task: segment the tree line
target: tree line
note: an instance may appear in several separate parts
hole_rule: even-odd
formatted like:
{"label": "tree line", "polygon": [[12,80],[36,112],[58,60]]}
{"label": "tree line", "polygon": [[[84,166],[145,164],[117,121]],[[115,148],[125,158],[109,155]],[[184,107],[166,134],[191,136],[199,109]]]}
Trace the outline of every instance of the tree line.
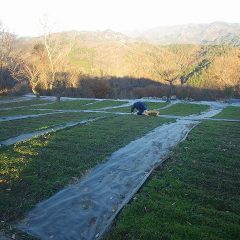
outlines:
{"label": "tree line", "polygon": [[93,97],[108,98],[160,97],[165,96],[169,98],[173,95],[183,98],[204,99],[214,99],[240,96],[240,48],[224,45],[219,46],[175,45],[162,46],[146,43],[101,42],[87,41],[83,42],[78,36],[72,33],[70,38],[65,38],[61,35],[51,33],[46,24],[43,36],[32,40],[18,40],[14,34],[8,32],[1,23],[0,26],[0,94],[6,94],[30,90],[38,97],[42,94],[55,95],[59,101],[61,96]]}

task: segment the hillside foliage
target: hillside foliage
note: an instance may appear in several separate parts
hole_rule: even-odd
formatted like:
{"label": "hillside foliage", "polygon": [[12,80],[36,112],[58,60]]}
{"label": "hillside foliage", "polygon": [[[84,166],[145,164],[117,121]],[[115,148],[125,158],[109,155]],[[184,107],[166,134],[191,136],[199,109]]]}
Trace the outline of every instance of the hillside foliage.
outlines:
{"label": "hillside foliage", "polygon": [[[240,48],[229,45],[196,45],[184,44],[161,45],[140,41],[135,41],[125,38],[122,34],[117,35],[110,31],[90,33],[70,32],[51,34],[36,38],[21,39],[15,39],[10,56],[1,59],[0,93],[10,92],[14,85],[15,81],[27,83],[33,93],[61,96],[95,97],[102,98],[144,97],[151,96],[160,97],[174,94],[181,98],[212,99],[235,97],[240,97]],[[10,62],[15,62],[14,68],[10,67]],[[5,32],[1,30],[1,41]]]}

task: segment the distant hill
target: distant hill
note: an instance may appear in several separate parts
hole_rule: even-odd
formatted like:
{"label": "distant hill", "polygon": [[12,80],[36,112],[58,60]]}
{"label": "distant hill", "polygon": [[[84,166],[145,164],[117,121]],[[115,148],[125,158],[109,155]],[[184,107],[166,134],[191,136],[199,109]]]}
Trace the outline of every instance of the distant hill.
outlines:
{"label": "distant hill", "polygon": [[[213,23],[211,24],[199,24],[152,29],[137,36],[133,34],[128,35],[110,30],[100,31],[75,31],[61,32],[52,34],[53,38],[57,41],[63,52],[71,46],[71,50],[65,58],[65,66],[57,66],[57,71],[71,71],[75,70],[79,71],[83,74],[94,76],[107,76],[141,78],[151,79],[158,82],[167,83],[159,73],[165,69],[174,69],[174,63],[182,53],[186,60],[192,56],[201,56],[200,60],[192,65],[183,73],[184,80],[184,84],[193,87],[202,88],[221,89],[228,88],[231,93],[231,88],[239,85],[240,51],[240,44],[240,24]],[[36,44],[43,42],[43,37],[38,37],[34,38],[19,38],[17,48],[22,54],[32,58],[32,62],[39,65],[32,50]],[[176,81],[175,84],[180,84],[180,81]]]}
{"label": "distant hill", "polygon": [[145,31],[139,32],[132,32],[128,33],[128,36],[139,40],[148,41],[160,44],[211,44],[215,45],[224,44],[228,44],[236,46],[240,46],[240,24],[238,23],[214,22],[209,24],[193,24],[170,26],[158,27],[150,29]]}
{"label": "distant hill", "polygon": [[[103,31],[73,31],[54,33],[57,38],[67,41],[75,39],[79,39],[81,41],[98,43],[100,42],[111,43],[109,42],[128,43],[139,42],[152,43],[164,45],[175,44],[215,45],[223,45],[240,46],[240,23],[213,22],[208,24],[191,24],[170,26],[166,26],[158,27],[142,31],[134,31],[123,33],[114,31],[110,29]],[[25,41],[39,40],[42,37],[38,37],[36,38],[20,38],[20,40]]]}

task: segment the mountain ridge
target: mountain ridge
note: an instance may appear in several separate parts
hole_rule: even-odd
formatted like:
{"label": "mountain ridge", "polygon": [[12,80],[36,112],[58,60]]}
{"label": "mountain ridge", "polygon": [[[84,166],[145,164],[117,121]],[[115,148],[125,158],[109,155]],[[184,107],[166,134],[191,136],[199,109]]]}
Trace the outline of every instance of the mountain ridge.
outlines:
{"label": "mountain ridge", "polygon": [[175,25],[169,26],[162,26],[153,28],[143,31],[133,32],[128,33],[128,36],[142,41],[148,41],[153,43],[164,44],[162,45],[171,44],[205,44],[203,45],[210,44],[215,45],[223,44],[240,45],[240,23],[215,22],[210,23],[194,24]]}
{"label": "mountain ridge", "polygon": [[[212,22],[213,23],[192,24],[176,25],[155,27],[140,31],[136,31],[124,32],[116,31],[109,29],[104,30],[88,31],[77,31],[77,30],[57,32],[51,34],[58,36],[66,37],[70,39],[76,37],[86,41],[104,41],[111,42],[109,41],[132,42],[146,42],[163,45],[176,44],[186,44],[209,45],[223,45],[225,44],[235,46],[240,46],[240,23]],[[41,36],[36,37],[21,37],[20,39],[24,40],[36,39],[41,38]]]}

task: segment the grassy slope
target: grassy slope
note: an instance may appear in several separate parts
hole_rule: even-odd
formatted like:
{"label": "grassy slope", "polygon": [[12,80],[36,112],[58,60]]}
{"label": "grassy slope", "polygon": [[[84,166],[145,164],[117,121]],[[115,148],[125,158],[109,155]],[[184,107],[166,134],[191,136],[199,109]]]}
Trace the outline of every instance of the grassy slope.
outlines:
{"label": "grassy slope", "polygon": [[214,117],[214,118],[218,118],[233,119],[239,119],[240,121],[240,107],[231,106],[226,108],[222,111],[222,112],[215,116]]}
{"label": "grassy slope", "polygon": [[44,129],[52,127],[52,126],[61,124],[72,121],[79,121],[100,116],[99,115],[98,113],[57,113],[52,115],[41,116],[37,118],[32,118],[15,120],[11,121],[4,122],[0,122],[0,141],[13,137],[17,136],[21,134],[30,132]]}
{"label": "grassy slope", "polygon": [[166,109],[160,110],[160,114],[166,115],[170,115],[185,116],[193,114],[197,114],[208,109],[209,107],[206,105],[195,104],[183,103],[178,103]]}
{"label": "grassy slope", "polygon": [[201,239],[221,240],[240,239],[240,160],[240,151],[239,147],[240,137],[240,127],[239,123],[230,123],[206,121],[194,129],[190,134],[187,139],[177,147],[171,157],[164,165],[162,169],[158,169],[137,195],[132,203],[127,205],[117,220],[117,224],[112,230],[110,235],[104,239],[121,239],[156,240],[163,239],[168,240],[189,239]]}
{"label": "grassy slope", "polygon": [[71,181],[72,177],[80,177],[86,170],[103,161],[113,152],[129,143],[131,141],[140,137],[144,134],[168,120],[152,117],[126,116],[109,116],[108,118],[86,125],[76,127],[50,134],[13,146],[0,149],[0,172],[1,176],[0,195],[0,219],[6,222],[1,224],[5,232],[9,227],[11,222],[21,218],[25,212],[33,207],[38,202],[54,194]]}

